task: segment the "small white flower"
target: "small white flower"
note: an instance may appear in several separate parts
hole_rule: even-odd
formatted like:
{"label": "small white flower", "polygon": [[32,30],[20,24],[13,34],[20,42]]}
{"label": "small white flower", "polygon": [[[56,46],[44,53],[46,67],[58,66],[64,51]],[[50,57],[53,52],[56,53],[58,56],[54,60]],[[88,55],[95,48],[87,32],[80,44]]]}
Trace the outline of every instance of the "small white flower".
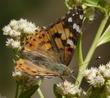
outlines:
{"label": "small white flower", "polygon": [[21,35],[22,34],[18,31],[12,30],[9,32],[9,35],[12,37],[16,37]]}
{"label": "small white flower", "polygon": [[66,80],[64,82],[57,84],[57,86],[60,91],[60,93],[61,91],[63,95],[72,95],[73,96],[80,95],[82,90],[78,88],[78,87],[71,83]]}
{"label": "small white flower", "polygon": [[84,75],[88,82],[89,83],[93,86],[96,87],[102,87],[100,86],[104,85],[105,80],[103,76],[101,75],[100,71],[96,68],[93,68],[85,70]]}
{"label": "small white flower", "polygon": [[100,73],[102,73],[106,71],[106,66],[104,65],[100,65],[99,68]]}
{"label": "small white flower", "polygon": [[9,46],[13,48],[17,48],[20,49],[21,48],[20,41],[11,39],[7,39],[6,44],[6,46]]}
{"label": "small white flower", "polygon": [[19,29],[23,31],[23,33],[29,33],[27,34],[31,33],[34,33],[36,28],[35,24],[31,22],[29,22],[25,19],[21,19],[18,21]]}
{"label": "small white flower", "polygon": [[16,71],[12,73],[12,75],[13,77],[22,76],[22,73],[20,71]]}
{"label": "small white flower", "polygon": [[103,72],[103,76],[106,78],[110,78],[110,69],[105,69],[107,70]]}
{"label": "small white flower", "polygon": [[107,65],[103,65],[99,66],[99,70],[100,72],[104,77],[105,78],[110,78],[110,63],[105,64]]}
{"label": "small white flower", "polygon": [[29,22],[25,19],[21,19],[19,20],[11,20],[11,21],[8,25],[3,28],[3,32],[5,32],[3,34],[5,35],[9,35],[11,37],[18,37],[19,36],[23,33],[31,34],[35,32],[36,27],[34,23],[30,22]]}
{"label": "small white flower", "polygon": [[97,74],[98,73],[98,69],[96,68],[92,68],[90,69],[86,69],[83,74],[87,79],[91,79],[94,78]]}
{"label": "small white flower", "polygon": [[89,82],[92,86],[96,87],[100,87],[104,85],[105,80],[102,75],[97,75],[97,76],[92,78],[88,80],[88,84]]}
{"label": "small white flower", "polygon": [[20,48],[20,42],[16,40],[15,42],[14,40],[12,44],[13,48]]}
{"label": "small white flower", "polygon": [[9,24],[11,28],[12,26],[12,28],[15,27],[17,24],[17,20],[11,20]]}
{"label": "small white flower", "polygon": [[13,41],[13,39],[7,39],[6,44],[6,46],[12,45],[11,44]]}
{"label": "small white flower", "polygon": [[12,37],[16,37],[21,35],[21,32],[18,31],[13,29],[8,25],[3,28],[3,33],[4,35],[8,35]]}
{"label": "small white flower", "polygon": [[106,67],[110,69],[110,60],[106,65]]}
{"label": "small white flower", "polygon": [[26,24],[26,28],[24,28],[24,32],[31,33],[31,32],[35,32],[36,27],[33,27],[35,26],[31,23],[30,22],[27,26]]}
{"label": "small white flower", "polygon": [[9,32],[12,30],[10,26],[8,25],[6,26],[2,29],[3,31],[4,36],[5,35],[9,35]]}

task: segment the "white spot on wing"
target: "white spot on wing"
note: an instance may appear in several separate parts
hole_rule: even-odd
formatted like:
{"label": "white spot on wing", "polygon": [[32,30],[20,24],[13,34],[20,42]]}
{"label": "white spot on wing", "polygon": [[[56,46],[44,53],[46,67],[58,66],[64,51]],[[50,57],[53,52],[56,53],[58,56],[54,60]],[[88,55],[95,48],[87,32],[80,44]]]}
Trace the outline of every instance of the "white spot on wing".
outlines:
{"label": "white spot on wing", "polygon": [[71,45],[69,46],[74,46],[73,41],[69,39],[67,40],[67,44]]}
{"label": "white spot on wing", "polygon": [[83,15],[79,15],[79,17],[82,21],[83,18]]}
{"label": "white spot on wing", "polygon": [[72,22],[72,17],[69,17],[68,20],[68,22]]}
{"label": "white spot on wing", "polygon": [[76,15],[74,14],[73,12],[72,16]]}
{"label": "white spot on wing", "polygon": [[73,29],[74,29],[79,33],[80,33],[80,29],[79,24],[78,26],[75,22],[73,25]]}
{"label": "white spot on wing", "polygon": [[78,12],[76,12],[76,15],[78,15]]}

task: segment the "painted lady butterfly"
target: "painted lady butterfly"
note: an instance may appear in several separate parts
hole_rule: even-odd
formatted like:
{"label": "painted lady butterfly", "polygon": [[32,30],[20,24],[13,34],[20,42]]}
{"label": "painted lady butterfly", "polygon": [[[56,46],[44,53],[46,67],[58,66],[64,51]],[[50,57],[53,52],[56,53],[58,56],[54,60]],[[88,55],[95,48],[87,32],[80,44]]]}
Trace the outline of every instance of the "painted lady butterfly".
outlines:
{"label": "painted lady butterfly", "polygon": [[15,71],[16,70],[25,73],[32,76],[44,76],[42,77],[51,76],[59,76],[63,75],[70,74],[70,69],[66,66],[64,66],[69,64],[71,60],[80,35],[80,29],[82,25],[83,17],[83,10],[81,6],[77,6],[75,7],[67,13],[63,19],[61,19],[52,25],[47,28],[42,27],[41,26],[39,30],[36,30],[35,34],[26,37],[23,43],[23,48],[21,52],[25,57],[27,59],[19,59],[16,63]]}

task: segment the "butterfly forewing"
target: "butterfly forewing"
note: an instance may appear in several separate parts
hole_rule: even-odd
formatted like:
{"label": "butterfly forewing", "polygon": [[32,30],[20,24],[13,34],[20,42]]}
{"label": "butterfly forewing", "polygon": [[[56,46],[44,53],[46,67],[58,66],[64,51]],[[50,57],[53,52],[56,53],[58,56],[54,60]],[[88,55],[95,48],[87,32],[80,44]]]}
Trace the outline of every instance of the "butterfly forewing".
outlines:
{"label": "butterfly forewing", "polygon": [[63,19],[61,19],[54,24],[50,26],[47,30],[49,34],[51,39],[53,42],[53,44],[58,53],[59,53],[61,61],[63,64],[68,65],[71,60],[72,56],[73,56],[74,50],[76,46],[81,31],[80,30],[82,25],[83,17],[83,11],[81,6],[78,6],[69,11]]}
{"label": "butterfly forewing", "polygon": [[40,57],[38,58],[44,57],[56,62],[60,62],[59,56],[57,52],[55,51],[54,50],[52,45],[53,45],[49,36],[49,35],[45,29],[41,29],[43,30],[39,31],[32,35],[27,37],[24,43],[23,47],[23,51],[21,52],[26,56],[24,57],[28,56],[26,57],[31,58],[31,60],[35,58],[36,58]]}

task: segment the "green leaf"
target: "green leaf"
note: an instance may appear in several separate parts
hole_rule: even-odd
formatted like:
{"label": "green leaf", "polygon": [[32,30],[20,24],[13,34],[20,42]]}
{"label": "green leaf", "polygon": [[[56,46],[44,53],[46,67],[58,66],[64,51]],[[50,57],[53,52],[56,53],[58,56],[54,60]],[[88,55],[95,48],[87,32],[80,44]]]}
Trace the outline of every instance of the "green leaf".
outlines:
{"label": "green leaf", "polygon": [[77,61],[79,66],[82,66],[83,62],[83,58],[82,45],[82,32],[78,41],[77,47],[75,48],[77,48],[76,51]]}
{"label": "green leaf", "polygon": [[87,6],[91,7],[89,6],[93,7],[101,9],[99,10],[101,11],[108,14],[110,13],[110,0],[82,0],[84,5]]}
{"label": "green leaf", "polygon": [[99,1],[100,0],[82,0],[84,4],[85,3],[86,3],[90,6],[97,6]]}
{"label": "green leaf", "polygon": [[29,88],[22,92],[21,93],[19,97],[20,98],[31,98],[31,97],[39,87],[40,86],[36,85],[34,86],[33,86]]}
{"label": "green leaf", "polygon": [[65,4],[69,10],[70,9],[73,7],[74,1],[75,0],[65,0]]}
{"label": "green leaf", "polygon": [[56,98],[65,98],[60,94],[58,93],[57,89],[57,85],[55,84],[54,83],[53,90]]}
{"label": "green leaf", "polygon": [[99,46],[106,43],[110,42],[110,24],[100,38],[98,42],[98,45],[96,46]]}

